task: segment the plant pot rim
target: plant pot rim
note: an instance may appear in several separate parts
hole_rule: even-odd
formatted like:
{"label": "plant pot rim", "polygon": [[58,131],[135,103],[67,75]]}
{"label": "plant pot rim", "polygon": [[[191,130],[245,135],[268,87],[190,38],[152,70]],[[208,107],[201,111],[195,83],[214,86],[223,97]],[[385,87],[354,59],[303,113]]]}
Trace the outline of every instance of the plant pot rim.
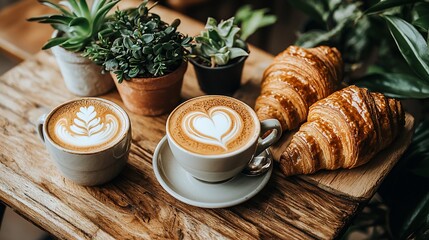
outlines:
{"label": "plant pot rim", "polygon": [[[123,82],[133,83],[146,82],[153,82],[158,81],[164,79],[173,74],[180,74],[183,72],[181,71],[186,72],[187,68],[187,62],[188,61],[184,60],[179,67],[178,67],[173,71],[167,74],[157,77],[135,77],[128,80],[124,79]],[[113,78],[117,80],[116,75],[114,72],[110,72],[111,75],[115,77]],[[117,84],[121,84],[123,83],[119,83]]]}
{"label": "plant pot rim", "polygon": [[204,69],[213,70],[220,70],[233,67],[240,64],[248,58],[248,56],[240,56],[237,61],[231,64],[222,65],[222,66],[211,67],[201,64],[195,60],[191,58],[189,58],[189,61],[195,66],[197,66]]}

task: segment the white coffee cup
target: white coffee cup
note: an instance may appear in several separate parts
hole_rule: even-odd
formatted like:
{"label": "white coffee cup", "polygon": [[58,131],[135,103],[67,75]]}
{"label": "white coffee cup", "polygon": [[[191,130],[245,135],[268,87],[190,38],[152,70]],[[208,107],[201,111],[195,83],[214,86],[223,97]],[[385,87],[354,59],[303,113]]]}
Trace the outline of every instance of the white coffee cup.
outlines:
{"label": "white coffee cup", "polygon": [[[50,113],[42,115],[39,119],[37,129],[39,135],[58,168],[64,176],[78,184],[88,186],[103,184],[117,176],[126,164],[128,158],[131,141],[131,126],[129,118],[126,112],[119,106],[111,101],[100,98],[82,98],[66,102],[54,108]],[[62,111],[70,106],[79,106],[88,103],[88,106],[84,105],[85,109],[91,109],[90,116],[96,118],[92,123],[91,129],[95,129],[100,131],[88,136],[76,135],[66,135],[75,142],[81,144],[75,149],[63,146],[58,142],[52,139],[57,137],[50,136],[48,127],[51,119],[60,117],[55,116],[57,111]],[[112,131],[114,123],[108,122],[107,115],[103,117],[97,116],[97,106],[104,106],[112,110],[112,116],[116,116],[120,128],[114,138],[112,137],[110,142],[103,143],[100,136],[110,136],[108,131]],[[102,143],[100,147],[89,148],[85,141],[90,144],[97,140]],[[64,128],[63,132],[70,134],[66,131],[72,132],[73,128]],[[73,121],[68,121],[69,124],[73,124]],[[81,120],[75,118],[74,122]],[[96,140],[91,142],[91,137]],[[82,151],[86,146],[88,149]]]}
{"label": "white coffee cup", "polygon": [[[281,137],[282,131],[280,122],[275,119],[269,119],[260,122],[254,110],[244,103],[236,99],[224,96],[208,95],[200,97],[194,98],[187,101],[178,106],[168,117],[166,125],[167,138],[169,146],[175,158],[182,167],[195,178],[208,182],[220,182],[232,178],[241,172],[253,158],[261,153],[274,143]],[[207,101],[205,100],[215,98],[223,99],[226,101],[231,101],[232,105],[237,104],[248,113],[253,124],[253,133],[245,143],[236,150],[229,152],[217,154],[203,154],[191,151],[177,142],[172,135],[174,131],[183,131],[175,127],[169,127],[172,121],[176,121],[175,114],[181,114],[181,108],[186,108],[196,102]],[[269,135],[263,139],[259,137],[270,131]]]}

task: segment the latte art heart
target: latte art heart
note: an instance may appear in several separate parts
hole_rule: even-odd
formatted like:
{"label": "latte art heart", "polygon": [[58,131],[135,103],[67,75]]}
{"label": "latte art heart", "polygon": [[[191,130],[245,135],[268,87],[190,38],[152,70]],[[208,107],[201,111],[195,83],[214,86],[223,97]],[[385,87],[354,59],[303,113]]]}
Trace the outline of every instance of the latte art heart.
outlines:
{"label": "latte art heart", "polygon": [[240,115],[231,108],[222,106],[211,107],[207,112],[195,111],[189,112],[183,119],[182,128],[185,134],[192,139],[202,143],[221,147],[226,150],[228,150],[228,143],[240,135],[243,125]]}
{"label": "latte art heart", "polygon": [[119,129],[119,123],[115,116],[107,113],[104,118],[98,117],[96,112],[94,106],[87,106],[89,107],[82,106],[76,114],[76,116],[70,123],[65,117],[58,120],[55,126],[55,134],[61,141],[72,146],[83,147],[96,146],[105,143],[114,138]]}

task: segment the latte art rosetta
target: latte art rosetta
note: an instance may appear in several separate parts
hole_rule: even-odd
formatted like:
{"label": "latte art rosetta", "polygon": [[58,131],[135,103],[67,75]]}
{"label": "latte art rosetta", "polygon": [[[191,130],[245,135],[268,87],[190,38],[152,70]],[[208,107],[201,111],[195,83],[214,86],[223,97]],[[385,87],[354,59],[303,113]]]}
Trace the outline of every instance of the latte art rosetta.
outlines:
{"label": "latte art rosetta", "polygon": [[105,143],[114,138],[119,129],[119,123],[115,116],[111,114],[106,114],[104,118],[98,117],[94,107],[90,105],[87,107],[80,107],[79,112],[76,113],[76,117],[72,121],[65,118],[62,118],[58,120],[55,126],[55,134],[60,140],[67,144],[80,147],[96,146]]}
{"label": "latte art rosetta", "polygon": [[191,111],[183,118],[182,125],[183,132],[195,141],[211,145],[216,145],[228,151],[228,144],[236,138],[242,132],[243,124],[242,120],[239,114],[229,107],[221,106],[217,106],[210,108],[207,112],[195,111]]}

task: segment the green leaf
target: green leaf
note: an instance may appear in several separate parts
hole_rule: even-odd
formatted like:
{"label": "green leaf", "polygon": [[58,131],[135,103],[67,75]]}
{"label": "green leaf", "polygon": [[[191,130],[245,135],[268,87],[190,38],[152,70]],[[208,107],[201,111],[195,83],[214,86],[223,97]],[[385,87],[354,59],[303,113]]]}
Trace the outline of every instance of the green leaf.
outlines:
{"label": "green leaf", "polygon": [[94,32],[98,32],[101,27],[101,26],[105,20],[105,17],[110,10],[119,2],[119,0],[117,1],[113,1],[105,5],[100,9],[97,10],[94,17],[92,26]]}
{"label": "green leaf", "polygon": [[145,43],[149,43],[153,41],[155,37],[154,36],[153,34],[144,34],[142,35],[142,39]]}
{"label": "green leaf", "polygon": [[381,0],[381,1],[367,9],[364,13],[365,14],[371,14],[386,10],[391,8],[414,3],[419,2],[424,0]]}
{"label": "green leaf", "polygon": [[222,22],[218,25],[218,29],[219,33],[222,37],[226,37],[230,32],[233,26],[234,22],[234,18],[232,17],[225,21],[220,21]]}
{"label": "green leaf", "polygon": [[244,56],[248,56],[248,53],[244,50],[240,48],[231,48],[229,49],[230,51],[230,58],[231,60],[236,58],[239,57]]}
{"label": "green leaf", "polygon": [[217,26],[217,22],[216,19],[212,18],[213,17],[208,17],[205,27],[207,29],[215,28]]}
{"label": "green leaf", "polygon": [[96,15],[96,13],[99,9],[99,8],[105,4],[106,0],[94,0],[91,6],[91,15],[94,16]]}
{"label": "green leaf", "polygon": [[216,65],[219,66],[225,65],[229,62],[230,58],[229,60],[229,54],[228,52],[226,53],[218,53],[213,56],[215,60]]}
{"label": "green leaf", "polygon": [[429,98],[429,84],[423,80],[413,76],[399,73],[374,73],[365,76],[357,80],[355,84],[360,87],[366,87],[372,91],[381,92],[388,96],[392,97],[403,98],[409,98],[422,99]]}
{"label": "green leaf", "polygon": [[332,30],[328,31],[313,30],[301,35],[298,39],[296,43],[299,46],[307,48],[314,47],[323,43],[327,43],[328,42],[333,38],[341,33],[344,28],[348,23],[351,20],[345,20],[345,21],[338,23]]}
{"label": "green leaf", "polygon": [[425,40],[417,30],[413,26],[402,19],[394,16],[382,16],[387,21],[388,27],[402,55],[405,59],[410,67],[424,80],[429,83],[429,53],[427,44]]}
{"label": "green leaf", "polygon": [[265,26],[272,24],[276,21],[276,17],[274,16],[265,17],[265,12],[262,8],[261,10],[258,10],[254,11],[254,12],[250,18],[242,23],[242,28],[241,39],[245,40],[259,29]]}
{"label": "green leaf", "polygon": [[429,14],[421,16],[419,18],[412,22],[413,25],[418,27],[425,32],[428,32],[429,26]]}
{"label": "green leaf", "polygon": [[67,25],[74,19],[72,18],[67,16],[55,15],[51,15],[47,16],[44,16],[36,17],[28,19],[28,21],[37,21],[41,23],[56,24],[62,24]]}
{"label": "green leaf", "polygon": [[77,16],[83,16],[77,3],[76,0],[65,0],[58,2],[62,5],[68,7],[73,14]]}
{"label": "green leaf", "polygon": [[74,19],[70,21],[69,26],[69,27],[78,26],[83,29],[90,30],[90,24],[88,20],[89,19],[87,19],[83,17],[78,17],[74,18]]}
{"label": "green leaf", "polygon": [[91,20],[91,13],[89,9],[88,4],[87,5],[86,0],[76,0],[79,2],[77,2],[82,15],[82,16],[86,17],[89,20]]}
{"label": "green leaf", "polygon": [[68,40],[68,37],[58,37],[56,38],[52,38],[48,40],[46,44],[41,48],[44,50],[45,50],[55,46],[60,45]]}
{"label": "green leaf", "polygon": [[51,8],[55,9],[68,16],[72,16],[72,14],[68,11],[59,5],[55,3],[48,1],[40,1],[40,3]]}
{"label": "green leaf", "polygon": [[327,18],[328,9],[325,6],[324,1],[314,0],[289,0],[290,5],[291,5],[295,8],[299,9],[311,18],[319,23],[320,24],[324,26]]}
{"label": "green leaf", "polygon": [[235,15],[235,20],[236,24],[241,26],[241,39],[245,40],[254,33],[260,28],[273,24],[277,19],[275,15],[266,15],[269,9],[263,9],[253,10],[249,5],[245,5],[239,9]]}
{"label": "green leaf", "polygon": [[224,39],[226,46],[231,47],[233,47],[235,42],[236,37],[240,30],[240,28],[238,27],[233,27],[231,30],[230,34]]}

